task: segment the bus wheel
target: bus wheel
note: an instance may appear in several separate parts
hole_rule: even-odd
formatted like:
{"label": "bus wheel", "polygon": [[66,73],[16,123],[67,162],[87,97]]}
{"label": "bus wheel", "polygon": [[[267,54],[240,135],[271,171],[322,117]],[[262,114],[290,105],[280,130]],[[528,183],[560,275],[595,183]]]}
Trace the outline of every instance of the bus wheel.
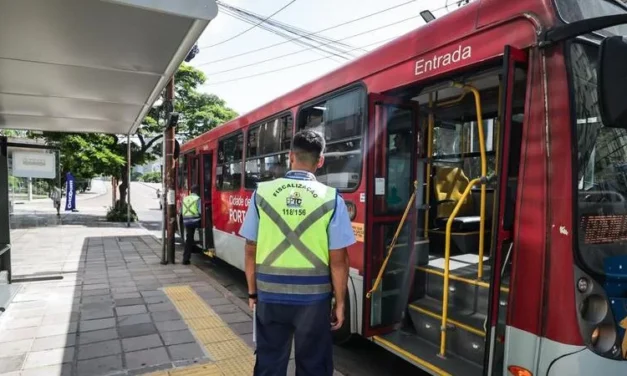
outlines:
{"label": "bus wheel", "polygon": [[[351,317],[350,300],[347,290],[347,294],[345,298],[345,302],[344,315],[345,319],[343,325],[339,329],[332,332],[333,344],[343,346],[348,345],[353,336],[351,332]],[[333,298],[334,303],[335,298]]]}

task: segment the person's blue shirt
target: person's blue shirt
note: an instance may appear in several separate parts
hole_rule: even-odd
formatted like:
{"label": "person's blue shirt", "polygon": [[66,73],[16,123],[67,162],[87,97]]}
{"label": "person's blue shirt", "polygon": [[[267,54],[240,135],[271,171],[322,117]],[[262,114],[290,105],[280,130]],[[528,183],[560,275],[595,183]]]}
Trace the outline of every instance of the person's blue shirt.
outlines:
{"label": "person's blue shirt", "polygon": [[[356,242],[350,219],[343,198],[338,194],[336,197],[336,208],[328,228],[329,251],[338,250],[348,247]],[[245,218],[239,232],[240,235],[248,240],[256,242],[258,236],[259,216],[255,202],[255,192],[253,192],[252,198],[247,210]],[[315,175],[304,171],[289,171],[284,178],[300,180],[315,180]],[[271,303],[295,302],[287,296],[283,299],[277,296]]]}

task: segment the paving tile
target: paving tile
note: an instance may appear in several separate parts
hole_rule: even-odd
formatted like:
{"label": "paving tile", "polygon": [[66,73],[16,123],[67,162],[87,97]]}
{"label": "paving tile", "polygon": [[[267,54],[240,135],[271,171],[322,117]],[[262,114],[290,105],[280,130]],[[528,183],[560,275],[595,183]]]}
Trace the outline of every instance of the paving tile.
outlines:
{"label": "paving tile", "polygon": [[255,348],[255,345],[253,339],[253,335],[251,332],[250,334],[246,334],[240,335],[240,337],[249,347],[254,348]]}
{"label": "paving tile", "polygon": [[135,298],[141,298],[141,296],[139,292],[127,292],[125,293],[114,293],[113,296],[114,299],[118,299]]}
{"label": "paving tile", "polygon": [[116,371],[119,371],[123,369],[122,360],[122,355],[115,355],[113,356],[107,356],[99,358],[93,359],[88,360],[78,361],[77,376],[97,376],[106,375]]}
{"label": "paving tile", "polygon": [[81,299],[83,304],[95,303],[100,302],[108,302],[112,304],[113,303],[113,299],[108,295],[100,295],[98,296],[85,296]]}
{"label": "paving tile", "polygon": [[228,305],[233,303],[228,299],[223,297],[211,298],[204,298],[201,294],[201,299],[202,297],[209,306],[213,307],[221,305]]}
{"label": "paving tile", "polygon": [[158,348],[133,352],[128,352],[124,354],[126,359],[126,364],[128,369],[135,369],[159,365],[162,364],[169,363],[170,359],[166,350],[165,347]]}
{"label": "paving tile", "polygon": [[4,330],[0,331],[0,343],[5,342],[22,340],[35,338],[37,333],[39,329],[38,327],[34,327],[30,328],[14,329],[8,330]]}
{"label": "paving tile", "polygon": [[168,302],[164,303],[154,304],[149,304],[147,309],[151,312],[158,312],[175,310],[176,308],[172,303]]}
{"label": "paving tile", "polygon": [[208,291],[200,291],[196,290],[197,294],[202,298],[206,299],[219,298],[224,298],[224,294],[221,293],[216,290]]}
{"label": "paving tile", "polygon": [[38,317],[26,318],[12,318],[14,317],[7,318],[1,322],[1,329],[18,329],[31,327],[35,327],[40,325],[42,321],[42,317]]}
{"label": "paving tile", "polygon": [[169,298],[167,296],[163,295],[164,296],[149,296],[144,298],[143,300],[144,300],[146,304],[152,304],[165,303],[169,302]]}
{"label": "paving tile", "polygon": [[77,331],[78,325],[75,321],[74,323],[65,323],[50,325],[40,326],[36,336],[38,338],[74,333]]}
{"label": "paving tile", "polygon": [[219,315],[222,319],[222,320],[228,324],[238,323],[243,322],[251,321],[251,317],[246,314],[242,312],[237,312],[239,313],[219,314]]}
{"label": "paving tile", "polygon": [[67,348],[62,348],[40,351],[30,352],[25,360],[23,368],[28,369],[73,362],[74,356],[74,347],[65,347]]}
{"label": "paving tile", "polygon": [[106,318],[104,319],[97,319],[93,320],[81,321],[79,328],[80,332],[85,332],[115,327],[116,323],[116,318]]}
{"label": "paving tile", "polygon": [[107,288],[103,289],[99,289],[93,290],[83,291],[82,295],[85,296],[93,296],[104,295],[108,295],[110,294],[110,290]]}
{"label": "paving tile", "polygon": [[87,291],[98,290],[107,289],[109,288],[109,284],[107,283],[102,283],[100,284],[84,285],[82,289],[84,293],[85,292]]}
{"label": "paving tile", "polygon": [[156,322],[174,320],[178,320],[182,319],[182,318],[179,313],[175,310],[170,310],[172,311],[167,311],[155,312],[151,314],[152,319]]}
{"label": "paving tile", "polygon": [[128,306],[139,305],[143,305],[144,303],[144,299],[140,298],[127,298],[123,299],[116,299],[114,304],[118,307]]}
{"label": "paving tile", "polygon": [[161,336],[165,345],[172,345],[195,342],[195,338],[190,331],[186,329],[186,330],[171,331],[161,332]]}
{"label": "paving tile", "polygon": [[150,323],[153,321],[148,313],[143,313],[145,314],[130,315],[122,316],[117,317],[117,321],[119,326],[131,325],[145,323]]}
{"label": "paving tile", "polygon": [[229,325],[232,330],[236,333],[241,335],[246,334],[252,333],[253,329],[252,320],[250,320],[250,321],[238,323],[234,323]]}
{"label": "paving tile", "polygon": [[89,344],[82,345],[79,349],[78,354],[78,359],[82,360],[106,356],[118,354],[122,352],[121,346],[119,340],[111,340]]}
{"label": "paving tile", "polygon": [[19,376],[72,376],[72,363],[63,363],[65,364],[60,364],[43,367],[36,368],[24,370],[21,372]]}
{"label": "paving tile", "polygon": [[118,327],[121,338],[127,338],[148,335],[157,333],[157,330],[154,324],[150,323],[140,323],[142,324],[126,325]]}
{"label": "paving tile", "polygon": [[66,322],[74,322],[78,321],[79,316],[79,312],[68,312],[64,313],[51,314],[44,316],[43,320],[40,325],[49,325],[61,323]]}
{"label": "paving tile", "polygon": [[168,346],[168,350],[173,361],[182,360],[189,360],[206,357],[205,353],[197,343],[188,343],[184,344],[180,344]]}
{"label": "paving tile", "polygon": [[78,337],[78,340],[81,345],[86,344],[105,341],[107,340],[118,339],[118,332],[116,328],[109,328],[107,329],[99,330],[95,331],[80,333]]}
{"label": "paving tile", "polygon": [[0,358],[0,374],[12,372],[20,370],[25,358],[25,354],[21,355],[8,357],[4,357]]}
{"label": "paving tile", "polygon": [[235,305],[232,304],[228,305],[220,305],[212,308],[214,312],[215,312],[219,314],[224,314],[242,312],[240,308]]}
{"label": "paving tile", "polygon": [[81,311],[89,311],[106,310],[111,309],[112,304],[108,301],[103,302],[83,303],[81,306]]}
{"label": "paving tile", "polygon": [[186,329],[188,328],[186,323],[182,320],[169,320],[171,321],[167,321],[157,322],[155,324],[159,332],[163,332],[181,330]]}
{"label": "paving tile", "polygon": [[81,312],[80,316],[81,320],[88,320],[105,318],[114,317],[113,309],[109,308],[110,309],[100,310],[87,310],[81,311]]}
{"label": "paving tile", "polygon": [[134,351],[147,349],[152,348],[162,347],[163,343],[160,338],[158,334],[153,334],[151,335],[128,338],[122,340],[122,345],[125,352],[130,352]]}
{"label": "paving tile", "polygon": [[58,335],[39,338],[35,339],[30,350],[31,351],[41,351],[62,348],[76,345],[76,334],[61,334],[63,335]]}
{"label": "paving tile", "polygon": [[158,296],[162,296],[166,294],[162,291],[158,290],[143,290],[142,289],[141,294],[143,297]]}
{"label": "paving tile", "polygon": [[116,307],[116,312],[118,316],[131,315],[136,314],[147,313],[146,306],[142,304],[140,305],[134,305],[122,307]]}
{"label": "paving tile", "polygon": [[33,343],[33,339],[27,339],[25,340],[14,341],[3,343],[0,347],[0,356],[3,357],[17,356],[25,354],[30,350]]}

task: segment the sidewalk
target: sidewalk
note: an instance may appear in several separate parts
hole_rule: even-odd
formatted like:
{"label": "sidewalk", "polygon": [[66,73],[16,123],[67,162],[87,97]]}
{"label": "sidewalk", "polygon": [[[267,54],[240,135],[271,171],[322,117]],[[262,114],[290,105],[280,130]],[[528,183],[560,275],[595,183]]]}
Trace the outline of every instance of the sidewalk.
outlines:
{"label": "sidewalk", "polygon": [[[200,374],[233,375],[251,374],[253,362],[252,351],[248,346],[252,341],[252,318],[213,286],[206,275],[194,267],[178,265],[160,265],[160,244],[140,228],[115,227],[84,216],[81,226],[72,225],[16,230],[13,246],[14,279],[21,288],[7,310],[0,317],[0,374],[15,376],[47,375],[139,375],[161,370],[178,370],[190,375],[186,366],[201,364],[208,371]],[[78,223],[78,216],[72,217]]]}
{"label": "sidewalk", "polygon": [[[161,244],[143,228],[104,223],[99,215],[75,215],[61,226],[17,229],[12,232],[14,281],[19,291],[6,311],[0,315],[0,376],[57,376],[148,375],[156,376],[211,375],[231,376],[251,375],[254,364],[251,315],[246,305],[198,268],[191,266],[160,264]],[[294,375],[294,364],[292,359],[288,375]]]}

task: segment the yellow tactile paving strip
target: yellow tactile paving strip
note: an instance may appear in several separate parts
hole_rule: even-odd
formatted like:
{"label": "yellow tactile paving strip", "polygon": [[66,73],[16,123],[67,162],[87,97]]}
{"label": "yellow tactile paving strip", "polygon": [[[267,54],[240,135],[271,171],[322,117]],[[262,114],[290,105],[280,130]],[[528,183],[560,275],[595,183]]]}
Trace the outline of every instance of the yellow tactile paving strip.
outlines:
{"label": "yellow tactile paving strip", "polygon": [[237,376],[252,375],[255,361],[252,349],[235,333],[227,325],[195,292],[190,286],[174,286],[163,288],[166,294],[175,306],[196,338],[215,362],[150,373],[148,376]]}

